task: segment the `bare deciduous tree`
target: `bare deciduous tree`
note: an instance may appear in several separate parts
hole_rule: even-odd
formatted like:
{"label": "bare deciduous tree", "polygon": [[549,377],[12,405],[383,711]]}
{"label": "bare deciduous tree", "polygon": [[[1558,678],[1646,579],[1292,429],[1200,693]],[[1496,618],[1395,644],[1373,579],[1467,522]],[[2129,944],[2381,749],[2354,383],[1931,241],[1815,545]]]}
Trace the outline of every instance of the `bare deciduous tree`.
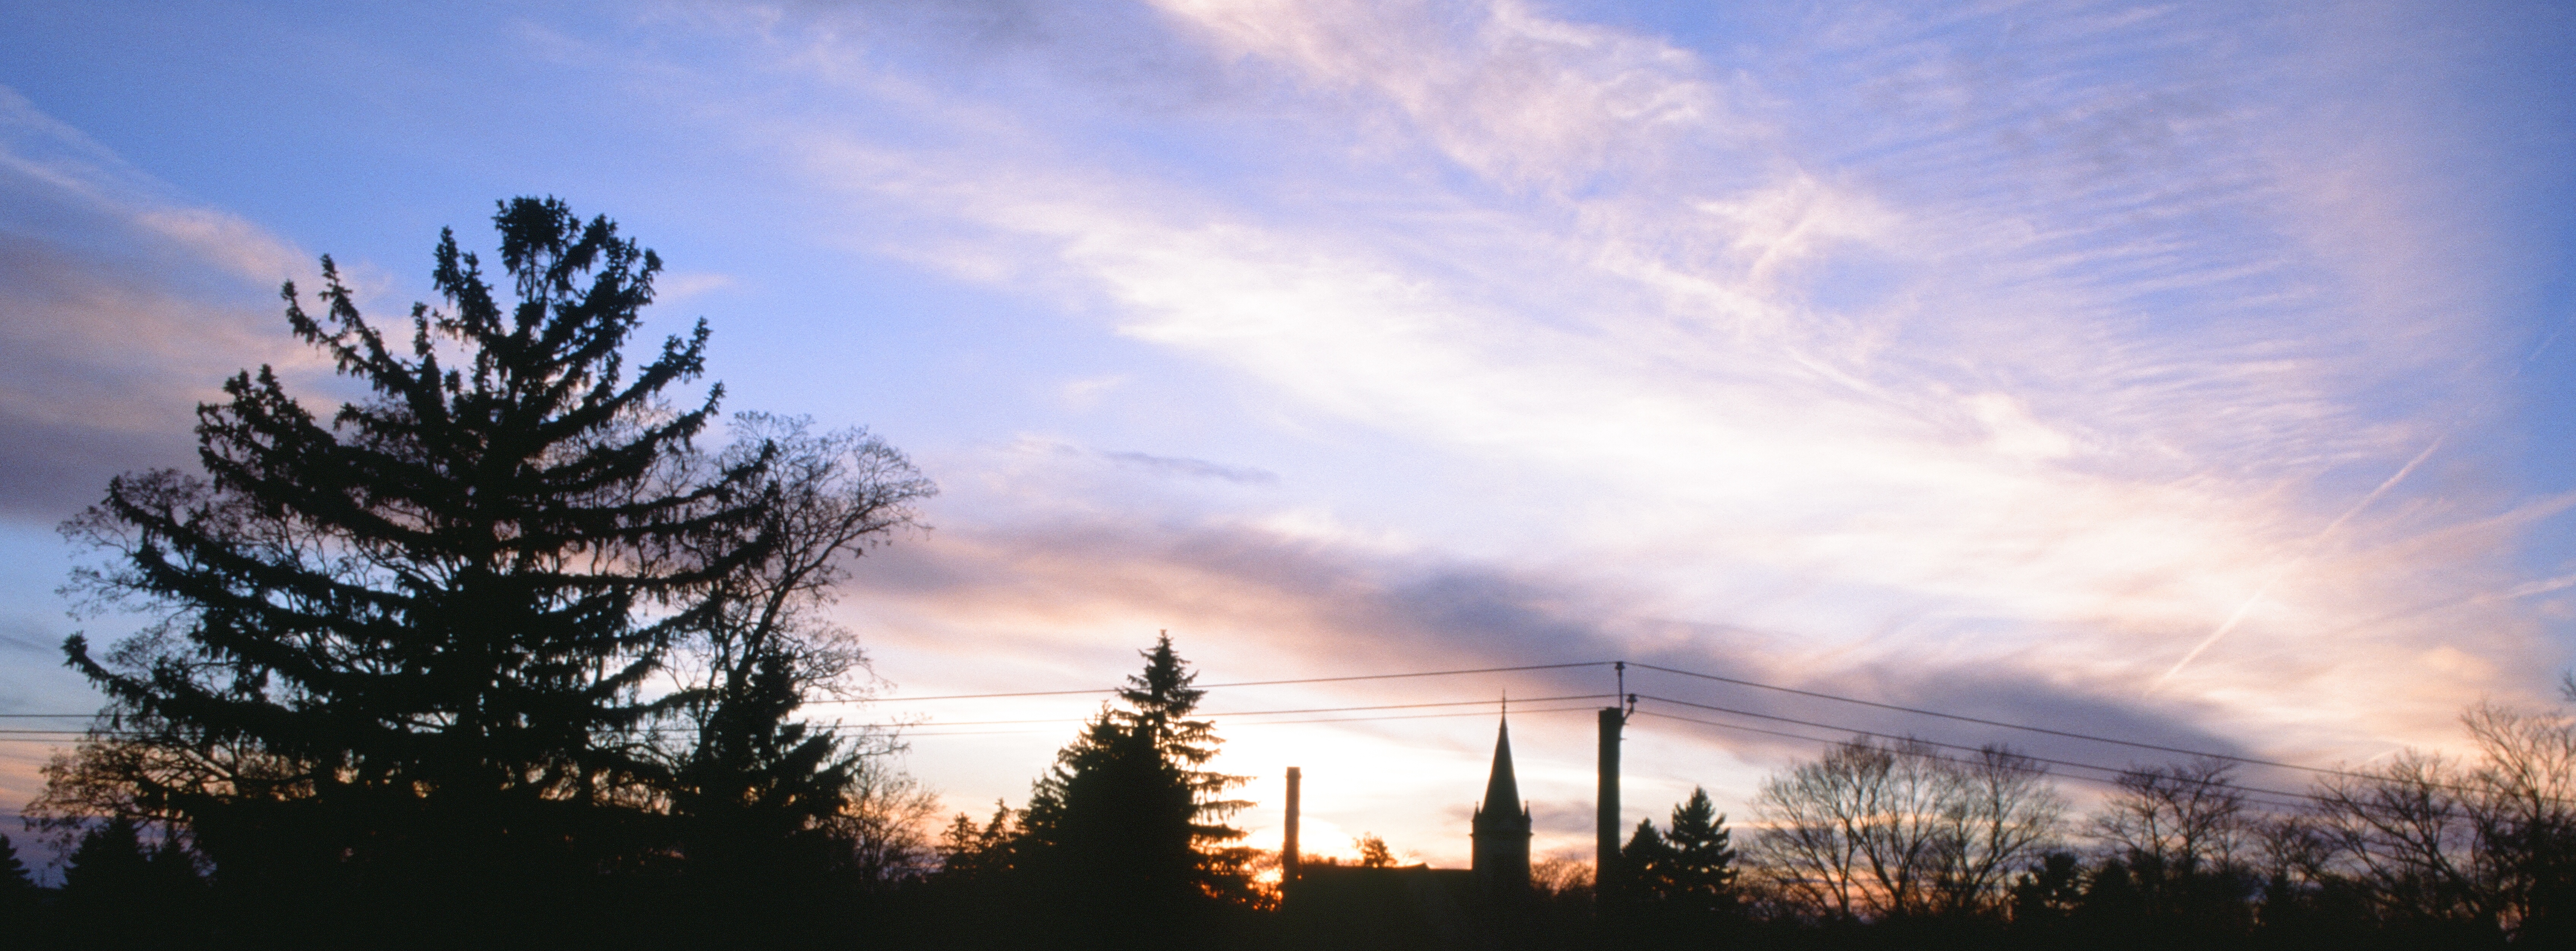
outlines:
{"label": "bare deciduous tree", "polygon": [[[901,529],[917,526],[914,505],[936,492],[900,452],[860,429],[816,434],[804,418],[747,413],[734,416],[735,443],[718,455],[686,454],[672,463],[678,482],[703,481],[705,472],[753,471],[742,491],[763,501],[759,519],[705,533],[691,541],[714,551],[761,541],[761,557],[713,583],[704,620],[673,645],[668,671],[677,683],[663,705],[675,728],[659,732],[676,810],[688,817],[688,835],[701,844],[739,837],[752,812],[797,817],[796,828],[828,837],[847,849],[846,868],[873,886],[927,872],[927,823],[936,807],[932,797],[892,766],[903,745],[889,729],[808,723],[794,716],[810,700],[863,698],[874,678],[854,637],[829,620],[828,609],[850,562]],[[692,850],[703,863],[732,850],[713,846]],[[768,857],[740,857],[752,865],[768,865]]]}
{"label": "bare deciduous tree", "polygon": [[2320,783],[2314,794],[2314,815],[2319,828],[2335,848],[2340,870],[2358,880],[2384,913],[2397,917],[2444,921],[2491,920],[2495,912],[2476,842],[2459,782],[2463,773],[2445,757],[2408,751],[2362,777],[2337,776]]}
{"label": "bare deciduous tree", "polygon": [[2252,827],[2243,792],[2233,784],[2234,763],[2206,756],[2187,763],[2134,768],[2117,777],[2118,792],[2110,796],[2091,823],[2091,830],[2103,845],[2135,866],[2143,864],[2180,876],[2237,865],[2247,846]]}
{"label": "bare deciduous tree", "polygon": [[1562,857],[1549,857],[1532,862],[1531,879],[1533,892],[1543,898],[1589,898],[1593,883],[1592,863],[1587,860]]}
{"label": "bare deciduous tree", "polygon": [[2568,911],[2571,872],[2576,874],[2576,720],[2562,714],[2532,714],[2483,705],[2463,717],[2481,755],[2474,764],[2462,764],[2442,755],[2406,751],[2383,767],[2319,783],[2311,821],[2333,849],[2332,873],[2347,876],[2391,920],[2476,925],[2515,935],[2540,919],[2555,922]]}
{"label": "bare deciduous tree", "polygon": [[1997,905],[2009,873],[2044,852],[2056,839],[2066,807],[2034,761],[1991,747],[1972,759],[1952,759],[1919,742],[1880,744],[1862,737],[1837,746],[1818,761],[1803,764],[1763,785],[1755,810],[1765,828],[1753,844],[1757,865],[1781,895],[1831,918],[1857,919],[1984,911]]}
{"label": "bare deciduous tree", "polygon": [[1951,760],[1951,808],[1945,810],[1946,840],[1956,851],[1945,862],[1940,876],[1943,911],[1982,911],[2001,898],[2011,874],[2055,845],[2067,806],[2048,781],[2039,763],[1998,747],[1986,747],[1972,760]]}

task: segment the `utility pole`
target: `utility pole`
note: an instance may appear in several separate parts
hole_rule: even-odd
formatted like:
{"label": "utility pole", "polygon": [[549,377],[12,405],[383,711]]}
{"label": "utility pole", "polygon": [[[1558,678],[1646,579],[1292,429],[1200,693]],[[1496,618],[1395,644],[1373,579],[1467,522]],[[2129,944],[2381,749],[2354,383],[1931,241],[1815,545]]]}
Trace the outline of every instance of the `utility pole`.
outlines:
{"label": "utility pole", "polygon": [[1617,918],[1624,881],[1621,859],[1620,743],[1626,712],[1618,702],[1628,699],[1624,687],[1624,661],[1616,663],[1619,689],[1612,706],[1598,711],[1599,738],[1597,812],[1597,853],[1595,873],[1596,918],[1606,926]]}

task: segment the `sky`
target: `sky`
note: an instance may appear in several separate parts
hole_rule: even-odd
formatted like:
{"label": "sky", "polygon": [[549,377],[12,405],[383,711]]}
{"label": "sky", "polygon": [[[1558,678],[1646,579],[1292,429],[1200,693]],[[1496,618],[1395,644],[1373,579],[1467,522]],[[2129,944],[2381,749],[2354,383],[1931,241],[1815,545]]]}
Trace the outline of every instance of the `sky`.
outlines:
{"label": "sky", "polygon": [[[609,218],[667,261],[650,335],[708,321],[725,404],[878,433],[942,487],[912,531],[860,559],[833,610],[874,660],[876,702],[811,708],[843,723],[907,723],[905,765],[959,812],[1017,803],[1099,696],[903,699],[1111,687],[1163,630],[1209,684],[1622,661],[2146,743],[2318,766],[2463,745],[2457,714],[2480,701],[2546,709],[2576,655],[2576,305],[2576,9],[2549,2],[2144,5],[2076,2],[1752,4],[1269,0],[354,5],[23,0],[0,29],[0,712],[85,713],[100,698],[59,662],[62,638],[133,630],[57,592],[84,553],[54,532],[120,472],[193,462],[193,408],[238,369],[272,364],[318,406],[351,393],[287,333],[276,289],[333,255],[370,313],[393,319],[424,298],[439,228],[488,251],[495,200],[544,194]],[[1504,693],[1540,856],[1589,852],[1595,708],[1616,676],[1594,667],[1215,689],[1214,713],[1456,705],[1221,718],[1222,769],[1247,776],[1252,842],[1273,846],[1285,766],[1303,767],[1306,849],[1335,853],[1365,831],[1426,862],[1461,865]],[[1860,728],[2119,767],[2163,754],[1630,669],[1627,819],[1660,815],[1698,784],[1742,823],[1763,777]],[[34,796],[50,739],[0,742],[0,813]],[[1728,717],[1673,701],[1805,719],[1818,727]]]}

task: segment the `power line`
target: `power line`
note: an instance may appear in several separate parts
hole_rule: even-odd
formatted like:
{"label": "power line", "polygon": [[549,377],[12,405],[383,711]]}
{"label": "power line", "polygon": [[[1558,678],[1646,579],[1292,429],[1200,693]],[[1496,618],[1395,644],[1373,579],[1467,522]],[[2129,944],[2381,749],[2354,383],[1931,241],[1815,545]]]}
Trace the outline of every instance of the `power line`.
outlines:
{"label": "power line", "polygon": [[[1597,661],[1387,674],[1235,682],[1192,685],[1196,689],[1204,689],[1360,681],[1564,669],[1609,666],[1615,661]],[[1112,688],[930,696],[924,697],[895,697],[824,701],[819,703],[888,703],[1077,695],[1114,693],[1127,688]]]}
{"label": "power line", "polygon": [[[1609,666],[1614,661],[1595,661],[1469,669],[1237,682],[1192,685],[1196,689],[1206,689],[1360,681],[1515,672]],[[838,699],[812,701],[806,706],[817,706],[829,704],[894,703],[954,700],[1065,696],[1114,693],[1127,688],[1114,687],[1088,689],[929,696]],[[14,718],[94,718],[97,713],[66,713],[60,714],[8,713],[0,716]]]}
{"label": "power line", "polygon": [[[1190,718],[1208,717],[1212,718],[1343,712],[1494,704],[1494,699],[1406,704],[1372,705],[1298,709],[1193,713]],[[1089,722],[1086,718],[1053,717],[1037,719],[986,721],[923,722],[918,724],[896,723],[861,724],[856,726],[897,728],[909,726],[937,727],[975,725],[1000,725]],[[1613,698],[1618,695],[1606,693],[1530,698],[1522,702],[1540,703]]]}
{"label": "power line", "polygon": [[[1700,725],[1830,745],[1840,741],[1787,732],[1640,710],[1640,715]],[[2118,779],[2074,774],[2052,774],[2044,775],[2059,776],[2074,781],[2117,786]],[[2061,766],[2119,772],[2110,768],[2025,756],[2027,760]],[[2301,808],[2298,804],[2249,797],[2245,801],[2285,809]],[[1933,754],[1932,758],[1949,763],[1969,766],[1969,761],[1956,757]],[[2199,781],[2202,785],[2219,785],[2238,790],[2255,791],[2248,787],[2236,786],[2232,783]],[[1917,739],[1926,745],[1953,748],[1964,748],[1954,744],[1934,743]],[[1886,739],[1886,735],[1872,734]],[[2274,793],[2282,795],[2301,795]]]}
{"label": "power line", "polygon": [[[2416,817],[2406,810],[2371,801],[2241,785],[2227,779],[2205,779],[2167,774],[2163,779],[2254,794],[2241,797],[2247,803],[2282,810],[2301,810],[2324,804],[2362,814],[2410,820]],[[1800,734],[1640,710],[1641,715],[1739,731],[1830,745],[1843,742]],[[2058,766],[2123,774],[2132,770],[2012,753],[2021,759]],[[1853,729],[1855,734],[1961,750],[1972,748],[1960,745]],[[2120,787],[2119,779],[2071,774],[2044,774],[2077,781]],[[1926,754],[1939,761],[1961,765],[1976,765],[1958,757]],[[2431,787],[2458,790],[2463,787],[2425,782]],[[2295,801],[2260,798],[2269,795]],[[2551,798],[2551,802],[2566,803],[2570,800]],[[1840,729],[1827,725],[1816,725],[1826,729]]]}
{"label": "power line", "polygon": [[1894,711],[2075,739],[2183,755],[2206,757],[2251,765],[2265,766],[2359,779],[2375,779],[2371,775],[2330,768],[2318,767],[2120,739],[1865,700],[1641,663],[1631,663],[1632,667],[1821,699]]}
{"label": "power line", "polygon": [[1237,687],[1374,680],[1564,669],[1611,666],[1617,661],[1595,661],[1551,664],[1386,674],[1224,683],[1201,685],[1206,688]]}
{"label": "power line", "polygon": [[[1049,724],[1058,725],[1086,723],[1088,718],[1053,717],[1033,719],[907,723],[889,722],[850,724],[827,724],[838,728],[904,730],[906,736],[974,735],[945,731],[946,727]],[[1497,702],[1489,699],[1455,701],[1268,710],[1212,712],[1192,715],[1196,717],[1221,718],[1372,711],[1484,705]],[[1466,713],[1387,717],[1348,717],[1318,720],[1262,721],[1235,724],[1239,726],[1261,726],[1298,723],[1339,722],[1483,715],[1483,710]],[[1608,699],[1618,696],[1607,693],[1527,698],[1525,704]],[[0,729],[0,738],[28,734],[84,736],[92,731]],[[688,734],[697,731],[686,726],[649,727],[638,732],[660,735]],[[1564,712],[1568,710],[1589,710],[1593,707],[1523,710],[1528,713]],[[104,736],[144,736],[149,734],[133,731],[107,731]],[[1048,731],[980,731],[988,733],[1047,732]]]}
{"label": "power line", "polygon": [[[1984,748],[1881,733],[1710,707],[1700,707],[1736,715],[1750,716],[1889,740],[1918,743],[1928,746],[1959,750],[1980,751]],[[1830,745],[1843,741],[1649,711],[1638,711],[1643,715],[1658,718]],[[2185,779],[2198,785],[2221,786],[2250,793],[2313,801],[2315,797],[2309,794],[2240,785],[2232,782]],[[2115,774],[2127,774],[2132,770],[2023,754],[2014,751],[2013,756],[2033,762],[2076,769],[2083,769]],[[2118,779],[2068,774],[2068,779],[2114,786],[2120,785]],[[2283,808],[2300,808],[2299,803],[2253,800],[2261,804]],[[1640,698],[1698,707],[1702,706],[1654,697]],[[1967,761],[1941,756],[1945,761],[1963,763]]]}
{"label": "power line", "polygon": [[[1279,725],[1347,722],[1371,722],[1385,720],[1400,720],[1438,718],[1448,718],[1485,715],[1484,711],[1426,714],[1413,714],[1367,717],[1348,717],[1279,721],[1262,721],[1236,724],[1237,727],[1253,727]],[[1548,708],[1532,710],[1516,710],[1515,713],[1537,714],[1571,712],[1591,712],[1599,708],[1593,706]]]}
{"label": "power line", "polygon": [[[1626,666],[1734,685],[1921,716],[2153,751],[2364,780],[2377,779],[2370,774],[2122,739],[1881,702],[1639,662],[1626,662]],[[1595,661],[1364,675],[1227,682],[1194,686],[1205,689],[1348,682],[1554,670],[1609,666],[1622,662]],[[817,701],[809,706],[842,703],[891,703],[1111,694],[1122,687],[1074,690],[1034,691]],[[1658,697],[1663,702],[1832,729],[1841,728]],[[1375,707],[1317,708],[1312,710],[1239,712],[1206,716],[1234,716],[1402,708],[1410,705],[1391,705]],[[861,728],[902,728],[911,726],[1008,725],[1018,722],[1070,722],[1061,719],[1036,721],[970,721],[952,724],[865,724]],[[20,736],[31,742],[41,735],[82,735],[87,731],[0,730],[0,743]],[[95,714],[0,714],[11,718],[80,718]],[[1547,702],[1553,699],[1593,699],[1611,695],[1589,695],[1580,697],[1546,698],[1530,702]],[[914,733],[918,736],[944,735],[935,733]]]}
{"label": "power line", "polygon": [[[1981,749],[1955,744],[1820,723],[1666,698],[1638,695],[1642,698],[1710,711],[1851,733],[1879,738],[1923,743],[1927,745],[1957,749]],[[2383,781],[2386,777],[2307,767],[2205,753],[2200,755],[2216,759],[2267,765],[2277,765],[2375,782]],[[2232,788],[2322,802],[2325,798],[2313,793],[2290,792],[2229,784]],[[2015,753],[2033,761],[2120,773],[2135,771],[2051,759]],[[2420,785],[2459,793],[2476,794],[2484,791],[2471,786],[2419,780]],[[2564,805],[2576,805],[2576,800],[2557,797],[2542,797],[2547,801]],[[1795,737],[1816,742],[1835,742],[1809,737]]]}
{"label": "power line", "polygon": [[[1239,728],[1326,723],[1348,723],[1459,717],[1485,715],[1484,711],[1309,719],[1274,721],[1262,721],[1232,724],[1233,728]],[[965,736],[972,735],[1029,735],[1052,732],[1044,730],[947,731],[934,730],[923,732],[903,734],[906,738],[915,737]],[[1539,714],[1573,712],[1592,712],[1598,708],[1591,706],[1523,710],[1515,709],[1514,713]]]}
{"label": "power line", "polygon": [[[1628,662],[1628,666],[1681,676],[1909,714],[2181,755],[2208,757],[2233,762],[2368,780],[2368,774],[2122,739],[1881,702],[1639,662]],[[1613,665],[1614,660],[1381,674],[1230,682],[1196,685],[1201,689],[1349,682],[1570,669]],[[845,703],[891,703],[1088,695],[1116,693],[1121,687],[1071,690],[1033,691],[816,701],[813,705]],[[94,714],[0,714],[20,718],[78,718]]]}
{"label": "power line", "polygon": [[[1491,698],[1478,700],[1324,708],[1203,714],[1207,716],[1242,716],[1334,712],[1381,709],[1401,709],[1489,704],[1497,702]],[[1524,702],[1538,703],[1615,698],[1616,694],[1599,694],[1567,695],[1551,697],[1530,698]]]}

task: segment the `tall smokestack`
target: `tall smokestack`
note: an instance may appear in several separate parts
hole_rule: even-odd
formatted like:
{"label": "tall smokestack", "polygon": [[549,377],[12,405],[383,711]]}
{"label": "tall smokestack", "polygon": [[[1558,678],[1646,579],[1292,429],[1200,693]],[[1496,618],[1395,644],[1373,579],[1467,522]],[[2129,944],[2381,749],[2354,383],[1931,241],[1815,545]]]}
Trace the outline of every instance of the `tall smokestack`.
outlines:
{"label": "tall smokestack", "polygon": [[1301,772],[1299,767],[1292,766],[1287,768],[1287,785],[1284,841],[1282,852],[1282,889],[1298,879],[1300,867],[1299,848],[1299,828]]}

